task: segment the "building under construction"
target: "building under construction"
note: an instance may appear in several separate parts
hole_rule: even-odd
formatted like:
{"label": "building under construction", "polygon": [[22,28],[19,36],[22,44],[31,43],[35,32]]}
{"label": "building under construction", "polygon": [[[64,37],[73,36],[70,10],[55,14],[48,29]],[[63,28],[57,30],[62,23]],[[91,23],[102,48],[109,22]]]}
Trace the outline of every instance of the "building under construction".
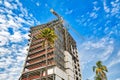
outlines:
{"label": "building under construction", "polygon": [[[48,80],[81,80],[81,77],[80,68],[78,54],[76,46],[76,42],[75,41],[66,29],[64,25],[63,26],[63,21],[61,17],[55,12],[52,9],[52,13],[58,17],[58,19],[52,21],[45,24],[40,25],[33,27],[31,27],[30,34],[28,54],[26,59],[23,71],[19,80],[46,80],[46,75],[48,78]],[[57,36],[58,37],[54,44],[54,47],[48,47],[47,50],[47,57],[44,55],[46,54],[45,49],[42,45],[43,40],[41,39],[36,39],[35,36],[39,34],[39,30],[40,30],[46,27],[50,27],[54,29]],[[47,76],[45,72],[46,66],[46,59],[48,60],[47,63],[48,63],[47,68],[48,66],[47,72]]]}

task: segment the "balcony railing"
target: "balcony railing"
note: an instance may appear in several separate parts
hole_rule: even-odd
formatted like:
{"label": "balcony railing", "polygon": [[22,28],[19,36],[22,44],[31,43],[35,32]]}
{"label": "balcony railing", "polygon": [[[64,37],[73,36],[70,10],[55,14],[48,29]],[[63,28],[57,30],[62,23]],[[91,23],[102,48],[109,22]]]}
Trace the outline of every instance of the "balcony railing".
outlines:
{"label": "balcony railing", "polygon": [[[29,63],[25,66],[28,66],[33,65],[41,62],[46,60],[46,56],[45,58],[39,59],[37,60],[39,61],[34,61],[34,62],[29,64]],[[54,57],[54,55],[50,55],[52,56],[48,56],[47,59],[50,59]]]}
{"label": "balcony railing", "polygon": [[[44,65],[40,66],[36,68],[34,67],[28,70],[23,72],[23,74],[31,72],[37,70],[41,69],[46,67],[45,63]],[[49,67],[56,64],[54,61],[50,61],[52,62],[49,62],[48,67]]]}
{"label": "balcony railing", "polygon": [[[28,60],[31,60],[39,57],[46,54],[45,51],[44,51],[37,53],[29,56]],[[49,53],[53,51],[55,49],[50,49],[50,51],[49,49],[47,53]]]}
{"label": "balcony railing", "polygon": [[43,39],[36,39],[38,40],[33,40],[31,45],[34,45],[38,43],[39,42],[43,41]]}
{"label": "balcony railing", "polygon": [[41,47],[39,48],[38,48],[34,50],[30,51],[29,55],[36,53],[40,51],[45,50],[45,49]]}
{"label": "balcony railing", "polygon": [[32,34],[34,36],[38,35],[39,34],[41,33],[38,31],[37,32]]}
{"label": "balcony railing", "polygon": [[46,66],[45,62],[43,63],[41,63],[29,66],[25,67],[29,70],[31,70],[44,66]]}
{"label": "balcony railing", "polygon": [[22,80],[32,80],[38,78],[40,78],[40,75],[36,75],[32,76],[32,75],[25,78],[22,78]]}
{"label": "balcony railing", "polygon": [[41,46],[43,45],[39,46],[35,48],[32,49],[30,48],[29,52],[33,52],[37,50],[38,49],[45,48]]}
{"label": "balcony railing", "polygon": [[42,44],[40,43],[35,45],[30,46],[30,50],[34,49],[38,47],[42,47]]}

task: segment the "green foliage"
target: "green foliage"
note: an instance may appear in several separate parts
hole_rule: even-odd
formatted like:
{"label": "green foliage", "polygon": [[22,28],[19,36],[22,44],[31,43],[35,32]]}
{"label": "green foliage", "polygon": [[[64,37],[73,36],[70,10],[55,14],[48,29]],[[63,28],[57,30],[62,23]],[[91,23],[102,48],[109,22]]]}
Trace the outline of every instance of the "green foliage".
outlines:
{"label": "green foliage", "polygon": [[106,73],[107,71],[108,73],[107,67],[101,64],[103,63],[101,61],[97,61],[99,62],[96,62],[96,66],[93,66],[93,72],[95,72],[96,73],[95,80],[107,80]]}
{"label": "green foliage", "polygon": [[38,38],[44,39],[43,42],[43,46],[45,46],[46,41],[48,45],[53,46],[54,45],[54,41],[57,39],[57,35],[55,33],[53,29],[49,28],[45,28],[41,30],[40,30],[38,35],[35,37]]}

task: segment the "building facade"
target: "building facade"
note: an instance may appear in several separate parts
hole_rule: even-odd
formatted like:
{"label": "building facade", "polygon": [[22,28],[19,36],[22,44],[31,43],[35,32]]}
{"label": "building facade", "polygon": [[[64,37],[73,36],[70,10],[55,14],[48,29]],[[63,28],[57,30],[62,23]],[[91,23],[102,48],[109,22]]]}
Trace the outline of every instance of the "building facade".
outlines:
{"label": "building facade", "polygon": [[27,55],[23,71],[21,76],[19,80],[46,80],[45,68],[46,66],[46,60],[45,53],[46,55],[45,49],[46,48],[42,47],[42,39],[36,39],[35,36],[39,34],[39,30],[41,30],[46,27],[50,27],[54,29],[57,36],[58,37],[54,44],[54,47],[49,47],[47,48],[48,52],[47,50],[48,70],[47,69],[48,76],[48,80],[81,80],[80,66],[79,61],[78,54],[76,46],[76,42],[75,41],[69,33],[65,28],[65,26],[61,23],[59,19],[57,19],[48,23],[36,26],[31,28],[29,36],[30,36],[29,43],[28,55]]}

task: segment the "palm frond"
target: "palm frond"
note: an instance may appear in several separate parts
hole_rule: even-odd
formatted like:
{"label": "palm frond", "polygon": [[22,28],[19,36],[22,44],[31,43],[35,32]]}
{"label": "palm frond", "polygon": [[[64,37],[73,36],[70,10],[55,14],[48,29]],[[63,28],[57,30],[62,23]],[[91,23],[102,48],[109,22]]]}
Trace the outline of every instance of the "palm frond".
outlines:
{"label": "palm frond", "polygon": [[102,62],[100,61],[99,61],[96,63],[97,67],[101,67],[102,66]]}
{"label": "palm frond", "polygon": [[102,69],[107,72],[108,72],[107,67],[106,66],[102,66]]}
{"label": "palm frond", "polygon": [[44,39],[43,44],[44,47],[45,43],[45,42],[47,39],[48,45],[53,46],[54,42],[57,38],[57,35],[56,35],[54,30],[50,28],[45,28],[41,30],[39,30],[39,34],[35,36],[37,39],[41,39],[39,38]]}

